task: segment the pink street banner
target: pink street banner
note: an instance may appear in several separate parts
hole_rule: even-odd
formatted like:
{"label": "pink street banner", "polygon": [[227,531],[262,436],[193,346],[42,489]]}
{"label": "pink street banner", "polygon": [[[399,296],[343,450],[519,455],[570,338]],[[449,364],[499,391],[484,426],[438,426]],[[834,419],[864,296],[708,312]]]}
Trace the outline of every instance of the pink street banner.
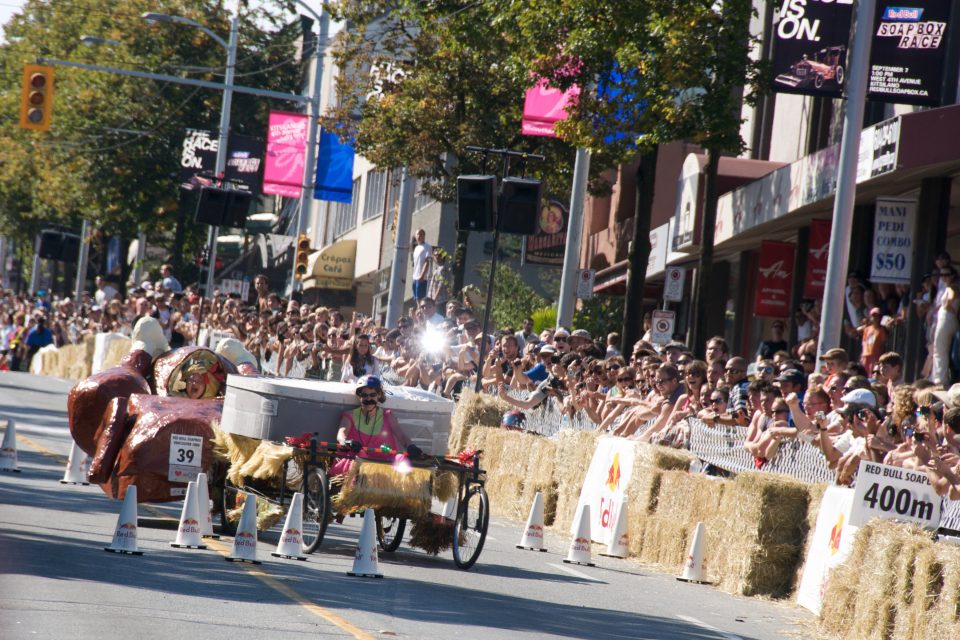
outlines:
{"label": "pink street banner", "polygon": [[263,186],[263,193],[293,198],[299,198],[302,194],[304,154],[307,136],[308,117],[302,114],[272,111],[269,116],[266,159]]}
{"label": "pink street banner", "polygon": [[572,87],[564,93],[558,89],[548,87],[544,79],[526,92],[522,121],[522,135],[557,137],[554,128],[555,123],[567,119],[566,108],[570,101],[579,95],[579,87]]}

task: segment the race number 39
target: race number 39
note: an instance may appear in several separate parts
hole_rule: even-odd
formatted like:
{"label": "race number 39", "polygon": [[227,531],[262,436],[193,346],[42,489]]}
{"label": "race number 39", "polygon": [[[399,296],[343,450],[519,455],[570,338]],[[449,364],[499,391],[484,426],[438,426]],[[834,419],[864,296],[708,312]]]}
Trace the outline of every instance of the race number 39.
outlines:
{"label": "race number 39", "polygon": [[203,441],[202,436],[193,436],[178,434],[171,434],[169,460],[168,480],[174,482],[188,482],[195,479],[201,468],[201,456]]}
{"label": "race number 39", "polygon": [[890,519],[915,523],[925,528],[934,529],[938,527],[941,515],[941,500],[933,490],[925,473],[893,466],[864,462],[859,469],[850,524],[863,527],[872,518]]}

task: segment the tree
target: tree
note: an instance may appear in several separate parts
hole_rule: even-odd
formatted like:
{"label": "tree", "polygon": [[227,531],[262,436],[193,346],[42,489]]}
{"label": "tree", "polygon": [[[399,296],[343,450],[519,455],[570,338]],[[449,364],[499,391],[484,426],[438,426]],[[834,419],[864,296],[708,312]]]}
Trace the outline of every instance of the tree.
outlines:
{"label": "tree", "polygon": [[[0,233],[31,243],[32,236],[42,227],[56,222],[76,229],[84,218],[109,234],[129,238],[144,230],[152,241],[173,233],[178,242],[170,248],[171,261],[178,262],[202,244],[205,231],[189,224],[193,214],[178,207],[176,178],[184,128],[217,128],[222,94],[215,91],[61,67],[57,67],[51,132],[37,134],[19,129],[17,122],[22,66],[39,56],[174,74],[181,73],[221,81],[226,52],[201,31],[180,25],[148,25],[139,16],[149,10],[192,18],[226,38],[230,23],[223,3],[213,0],[115,0],[106,4],[95,0],[28,0],[20,14],[4,27],[8,42],[0,46],[0,108],[5,115],[0,122],[0,146],[5,150],[0,169]],[[237,83],[287,91],[298,86],[300,70],[294,59],[298,25],[282,27],[284,3],[247,8],[244,3],[240,16],[242,25],[237,70]],[[238,97],[233,105],[232,130],[262,135],[269,103]],[[88,33],[118,41],[118,46],[84,47],[78,39]]]}
{"label": "tree", "polygon": [[[500,262],[497,266],[494,282],[494,298],[496,302],[491,310],[491,318],[493,326],[501,328],[511,327],[517,330],[522,326],[523,320],[549,303],[524,282],[518,273],[508,265]],[[483,283],[489,282],[490,262],[485,261],[476,265],[475,270],[480,276]],[[479,318],[483,313],[483,304],[474,309]],[[486,301],[486,290],[483,288],[480,299]]]}
{"label": "tree", "polygon": [[[711,158],[706,185],[704,249],[698,275],[698,303],[693,314],[699,328],[705,315],[701,294],[708,289],[713,229],[708,217],[716,212],[716,163],[721,153],[742,151],[743,143],[739,133],[741,100],[752,104],[764,87],[765,63],[749,58],[753,40],[747,31],[753,10],[751,0],[730,0],[720,3],[697,0],[636,0],[626,3],[611,0],[571,0],[550,4],[487,0],[486,9],[514,45],[515,63],[560,88],[600,86],[598,91],[583,91],[568,120],[557,127],[565,139],[620,164],[638,153],[642,154],[637,173],[637,213],[628,270],[628,294],[624,307],[623,345],[628,349],[640,332],[641,301],[649,248],[649,208],[652,202],[657,145],[675,140],[689,140],[707,149]],[[693,330],[694,340],[701,342],[701,329]]]}

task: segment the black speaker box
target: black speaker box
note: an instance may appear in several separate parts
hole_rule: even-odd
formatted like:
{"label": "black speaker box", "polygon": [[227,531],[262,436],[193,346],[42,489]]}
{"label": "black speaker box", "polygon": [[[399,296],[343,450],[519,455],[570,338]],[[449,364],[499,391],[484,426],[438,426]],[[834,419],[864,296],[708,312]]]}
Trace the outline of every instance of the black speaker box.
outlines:
{"label": "black speaker box", "polygon": [[80,236],[68,233],[62,234],[62,240],[60,250],[59,260],[69,263],[75,263],[78,259],[81,241]]}
{"label": "black speaker box", "polygon": [[250,207],[252,196],[249,192],[239,191],[228,191],[228,198],[223,217],[222,226],[230,227],[240,229],[245,228],[246,220]]}
{"label": "black speaker box", "polygon": [[537,217],[540,211],[541,189],[541,182],[536,180],[512,177],[503,179],[499,207],[498,223],[501,233],[524,235],[533,235],[536,230]]}
{"label": "black speaker box", "polygon": [[39,246],[37,252],[40,258],[54,260],[60,260],[63,241],[63,234],[55,231],[41,231]]}
{"label": "black speaker box", "polygon": [[213,226],[220,226],[223,220],[229,196],[227,191],[213,187],[202,187],[196,210],[195,221],[199,223],[207,224]]}
{"label": "black speaker box", "polygon": [[491,175],[461,175],[457,180],[458,212],[458,230],[463,231],[492,231],[495,209],[496,177]]}

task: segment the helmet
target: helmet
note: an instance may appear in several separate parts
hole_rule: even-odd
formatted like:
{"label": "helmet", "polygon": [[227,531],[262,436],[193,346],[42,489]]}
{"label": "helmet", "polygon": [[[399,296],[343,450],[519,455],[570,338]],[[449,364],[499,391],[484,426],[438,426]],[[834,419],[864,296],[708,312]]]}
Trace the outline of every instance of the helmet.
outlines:
{"label": "helmet", "polygon": [[371,375],[367,375],[359,378],[356,382],[355,392],[358,393],[363,389],[368,388],[380,391],[384,389],[381,381],[377,376]]}
{"label": "helmet", "polygon": [[501,426],[508,429],[515,430],[522,430],[525,422],[525,415],[518,408],[505,413],[501,420]]}

